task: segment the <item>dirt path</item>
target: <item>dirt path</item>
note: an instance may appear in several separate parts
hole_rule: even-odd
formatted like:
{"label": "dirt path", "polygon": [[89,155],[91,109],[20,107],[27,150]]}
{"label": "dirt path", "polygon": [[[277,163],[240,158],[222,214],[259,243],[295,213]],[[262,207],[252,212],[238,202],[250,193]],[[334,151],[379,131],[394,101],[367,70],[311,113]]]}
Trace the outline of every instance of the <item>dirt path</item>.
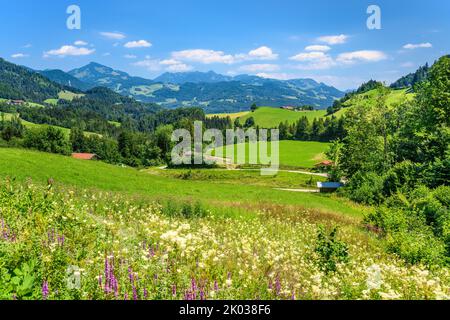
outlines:
{"label": "dirt path", "polygon": [[316,189],[298,189],[280,188],[274,188],[274,190],[285,191],[291,192],[308,193],[319,193],[320,191]]}

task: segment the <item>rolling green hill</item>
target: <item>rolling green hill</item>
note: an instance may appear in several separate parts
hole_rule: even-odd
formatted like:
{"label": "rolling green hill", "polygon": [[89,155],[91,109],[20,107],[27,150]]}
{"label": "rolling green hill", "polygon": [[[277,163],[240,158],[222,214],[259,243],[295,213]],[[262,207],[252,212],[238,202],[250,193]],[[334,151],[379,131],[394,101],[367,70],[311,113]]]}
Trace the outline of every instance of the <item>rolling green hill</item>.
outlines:
{"label": "rolling green hill", "polygon": [[355,216],[361,216],[362,207],[325,195],[301,193],[293,193],[275,190],[270,187],[265,187],[248,185],[224,184],[211,181],[196,181],[173,178],[151,174],[133,169],[110,165],[101,162],[76,160],[69,157],[18,149],[0,148],[0,178],[16,178],[20,181],[30,178],[37,183],[46,183],[47,179],[53,178],[56,183],[65,185],[144,196],[153,199],[171,199],[201,201],[207,204],[220,206],[233,207],[233,203],[246,203],[249,208],[252,204],[293,205],[320,210],[331,213],[338,213]]}
{"label": "rolling green hill", "polygon": [[[380,92],[378,89],[376,89],[366,92],[367,93],[358,94],[342,104],[344,108],[341,109],[333,115],[340,116],[344,114],[353,106],[359,105],[362,106],[371,106],[375,105],[380,97]],[[414,94],[408,93],[408,89],[401,89],[399,90],[391,90],[388,95],[386,99],[387,105],[391,107],[411,100],[414,98]]]}
{"label": "rolling green hill", "polygon": [[278,108],[264,107],[260,107],[254,112],[248,113],[240,118],[241,125],[242,123],[243,125],[248,118],[253,117],[255,121],[255,124],[262,128],[273,128],[277,127],[281,122],[285,122],[287,121],[290,125],[296,122],[302,117],[306,116],[311,123],[315,118],[323,117],[327,114],[325,110],[306,111],[296,111],[286,110]]}

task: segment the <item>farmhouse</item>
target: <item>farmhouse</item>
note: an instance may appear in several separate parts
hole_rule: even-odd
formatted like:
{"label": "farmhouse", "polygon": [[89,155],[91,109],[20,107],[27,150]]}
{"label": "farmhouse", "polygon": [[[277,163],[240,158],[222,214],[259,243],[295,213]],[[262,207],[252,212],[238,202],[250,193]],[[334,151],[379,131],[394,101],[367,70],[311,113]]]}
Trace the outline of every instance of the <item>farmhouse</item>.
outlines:
{"label": "farmhouse", "polygon": [[335,192],[335,191],[343,186],[343,184],[339,182],[317,182],[317,186],[320,191],[320,193],[330,193]]}
{"label": "farmhouse", "polygon": [[282,106],[281,109],[286,110],[290,110],[291,111],[295,110],[295,107],[291,106]]}
{"label": "farmhouse", "polygon": [[97,159],[97,155],[96,154],[84,153],[73,153],[72,156],[72,158],[82,160],[93,160]]}
{"label": "farmhouse", "polygon": [[21,100],[9,100],[8,103],[10,105],[21,105],[25,104],[25,101]]}

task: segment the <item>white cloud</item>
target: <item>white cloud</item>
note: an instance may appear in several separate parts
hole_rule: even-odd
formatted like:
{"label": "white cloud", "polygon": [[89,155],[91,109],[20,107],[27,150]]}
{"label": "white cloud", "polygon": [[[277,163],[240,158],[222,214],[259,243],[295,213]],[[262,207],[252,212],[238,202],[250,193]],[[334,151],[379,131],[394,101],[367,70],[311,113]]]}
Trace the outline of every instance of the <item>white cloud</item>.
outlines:
{"label": "white cloud", "polygon": [[222,51],[209,50],[201,49],[193,49],[191,50],[187,50],[172,52],[172,58],[183,61],[188,61],[201,63],[206,64],[218,63],[231,64],[235,62],[235,57],[231,55],[226,54]]}
{"label": "white cloud", "polygon": [[17,53],[10,56],[15,59],[28,57],[29,55],[21,53]]}
{"label": "white cloud", "polygon": [[272,72],[277,71],[281,68],[278,65],[274,64],[252,64],[248,65],[240,66],[239,71],[250,72],[248,73],[267,72]]}
{"label": "white cloud", "polygon": [[251,59],[260,60],[274,60],[278,59],[278,54],[273,53],[272,49],[266,46],[262,46],[249,52],[247,56]]}
{"label": "white cloud", "polygon": [[88,44],[87,42],[80,40],[77,41],[76,42],[75,40],[74,45],[79,46],[87,46]]}
{"label": "white cloud", "polygon": [[290,58],[290,60],[301,62],[305,62],[307,63],[296,66],[297,69],[306,70],[321,70],[330,68],[336,64],[332,57],[327,54],[323,52],[317,52],[313,51],[313,52],[304,53],[300,53]]}
{"label": "white cloud", "polygon": [[324,36],[318,38],[317,41],[326,43],[330,45],[343,44],[347,42],[348,36],[343,34],[340,35]]}
{"label": "white cloud", "polygon": [[362,51],[358,51],[343,53],[339,55],[338,56],[336,60],[337,62],[345,64],[351,64],[357,62],[376,62],[387,59],[387,57],[385,53],[380,51],[364,50],[360,50]]}
{"label": "white cloud", "polygon": [[33,45],[29,43],[25,45],[24,44],[23,48],[31,48],[32,46]]}
{"label": "white cloud", "polygon": [[193,70],[193,67],[178,60],[173,59],[169,59],[161,60],[153,59],[152,60],[150,56],[146,56],[145,60],[139,61],[132,64],[138,67],[142,67],[146,69],[151,72],[159,71],[164,70],[170,72],[185,72]]}
{"label": "white cloud", "polygon": [[176,72],[185,72],[193,70],[193,67],[189,65],[182,63],[178,64],[175,64],[171,65],[166,68],[166,71],[178,73]]}
{"label": "white cloud", "polygon": [[226,54],[225,52],[221,51],[205,49],[195,49],[178,51],[172,52],[171,57],[176,60],[183,61],[195,62],[205,64],[221,63],[226,64],[232,64],[246,61],[259,60],[274,60],[278,59],[278,54],[274,53],[272,49],[266,46],[263,46],[250,51],[246,54]]}
{"label": "white cloud", "polygon": [[100,32],[100,35],[105,38],[110,39],[117,40],[121,40],[127,37],[126,36],[126,35],[120,32]]}
{"label": "white cloud", "polygon": [[192,66],[185,64],[177,60],[173,59],[166,59],[159,62],[161,65],[166,66],[166,71],[173,72],[185,72],[190,71],[194,68]]}
{"label": "white cloud", "polygon": [[44,53],[44,57],[53,56],[58,56],[62,57],[69,56],[83,56],[93,54],[95,51],[95,49],[91,49],[73,46],[71,45],[65,45],[61,47],[61,48],[53,50],[48,51]]}
{"label": "white cloud", "polygon": [[111,56],[111,53],[107,52],[102,55],[106,57],[107,56]]}
{"label": "white cloud", "polygon": [[160,61],[151,59],[144,59],[146,60],[139,61],[132,64],[134,66],[141,67],[146,69],[150,71],[160,71],[161,69]]}
{"label": "white cloud", "polygon": [[[160,64],[165,65],[174,65],[181,64],[181,62],[174,59],[165,59],[167,60],[162,60],[160,63]],[[149,59],[150,57],[148,56],[145,58]]]}
{"label": "white cloud", "polygon": [[325,52],[331,50],[331,47],[324,45],[310,45],[305,48],[305,51]]}
{"label": "white cloud", "polygon": [[313,61],[322,60],[328,57],[324,52],[311,52],[307,53],[300,53],[292,57],[290,57],[290,60],[299,61],[303,62],[306,61]]}
{"label": "white cloud", "polygon": [[430,43],[422,43],[418,44],[407,44],[403,46],[404,49],[408,49],[411,50],[421,48],[431,48],[434,46]]}
{"label": "white cloud", "polygon": [[129,48],[147,48],[152,46],[153,45],[149,42],[145,40],[140,40],[138,41],[133,41],[127,42],[124,46],[124,47]]}
{"label": "white cloud", "polygon": [[126,54],[125,56],[124,54],[124,58],[129,59],[135,59],[138,57],[135,55]]}

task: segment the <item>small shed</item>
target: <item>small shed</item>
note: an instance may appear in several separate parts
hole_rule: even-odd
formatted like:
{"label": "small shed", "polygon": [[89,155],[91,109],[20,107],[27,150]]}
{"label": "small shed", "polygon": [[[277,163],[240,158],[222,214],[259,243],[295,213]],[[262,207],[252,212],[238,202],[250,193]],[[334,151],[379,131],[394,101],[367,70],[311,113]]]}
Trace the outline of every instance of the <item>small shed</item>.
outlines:
{"label": "small shed", "polygon": [[332,167],[334,164],[334,162],[329,160],[325,160],[321,162],[316,164],[315,167],[318,169],[326,169]]}
{"label": "small shed", "polygon": [[317,182],[317,186],[320,191],[320,193],[330,193],[335,192],[335,191],[343,186],[343,184],[339,182]]}
{"label": "small shed", "polygon": [[82,160],[95,160],[97,159],[97,155],[96,154],[86,153],[73,153],[72,156],[72,158]]}

